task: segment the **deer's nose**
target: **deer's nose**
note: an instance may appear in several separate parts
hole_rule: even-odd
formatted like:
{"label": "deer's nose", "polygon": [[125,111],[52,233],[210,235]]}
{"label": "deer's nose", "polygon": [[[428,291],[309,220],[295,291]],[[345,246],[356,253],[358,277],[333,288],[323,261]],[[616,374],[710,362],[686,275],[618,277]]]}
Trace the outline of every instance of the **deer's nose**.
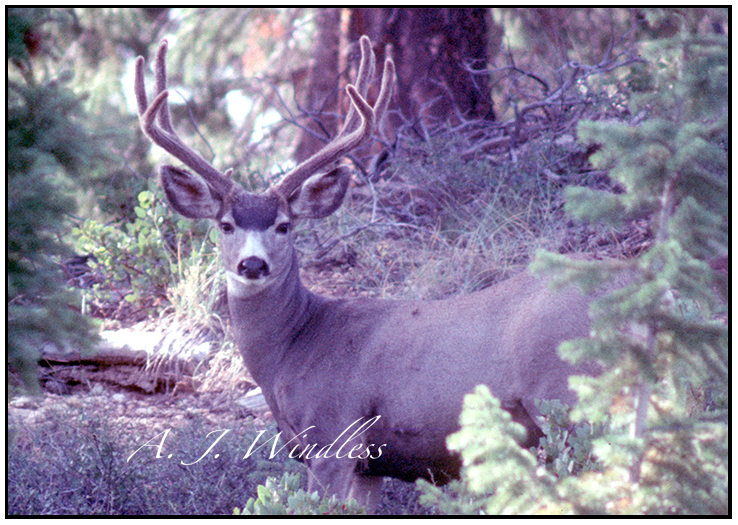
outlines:
{"label": "deer's nose", "polygon": [[269,267],[263,259],[255,256],[251,256],[239,262],[237,270],[239,276],[245,277],[248,279],[258,279],[261,277],[265,277],[269,275]]}

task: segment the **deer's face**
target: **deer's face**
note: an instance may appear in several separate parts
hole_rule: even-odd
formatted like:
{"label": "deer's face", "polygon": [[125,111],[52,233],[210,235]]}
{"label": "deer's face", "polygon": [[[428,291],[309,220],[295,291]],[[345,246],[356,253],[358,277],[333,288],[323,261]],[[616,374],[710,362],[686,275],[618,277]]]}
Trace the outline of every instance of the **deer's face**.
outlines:
{"label": "deer's face", "polygon": [[224,212],[220,219],[214,221],[220,231],[222,256],[227,282],[229,296],[243,298],[253,296],[274,283],[285,278],[291,267],[293,256],[291,233],[293,221],[286,202],[273,194],[252,194],[240,189],[231,195],[224,207]]}
{"label": "deer's face", "polygon": [[341,165],[329,172],[312,175],[287,199],[277,192],[270,191],[260,194],[253,194],[234,184],[226,195],[220,195],[199,176],[172,166],[163,166],[161,172],[162,185],[170,205],[179,213],[190,218],[209,218],[220,231],[222,256],[229,296],[235,298],[249,298],[285,279],[296,262],[291,233],[295,222],[303,218],[323,218],[334,212],[341,204],[348,188],[349,170]]}

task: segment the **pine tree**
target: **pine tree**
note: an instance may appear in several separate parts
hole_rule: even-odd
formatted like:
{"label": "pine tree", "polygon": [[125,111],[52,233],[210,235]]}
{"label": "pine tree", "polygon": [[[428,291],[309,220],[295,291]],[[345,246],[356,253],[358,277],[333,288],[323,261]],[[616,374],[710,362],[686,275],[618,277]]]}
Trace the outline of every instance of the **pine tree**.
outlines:
{"label": "pine tree", "polygon": [[[468,423],[449,441],[464,457],[464,490],[480,498],[479,510],[515,509],[518,513],[719,514],[728,513],[728,439],[727,410],[729,366],[726,314],[727,278],[712,267],[728,254],[728,164],[727,160],[728,112],[728,39],[702,30],[703,10],[648,11],[647,18],[653,25],[666,18],[680,29],[674,35],[644,43],[641,53],[647,64],[632,72],[632,112],[648,111],[649,118],[637,126],[615,122],[583,122],[578,129],[581,141],[601,145],[591,162],[604,169],[623,191],[613,194],[580,187],[567,191],[567,212],[577,218],[619,225],[648,216],[654,241],[647,251],[633,260],[585,261],[548,253],[540,254],[533,270],[553,274],[561,284],[574,282],[588,292],[607,285],[616,289],[593,303],[592,338],[565,343],[559,351],[568,359],[597,361],[605,371],[598,377],[572,380],[581,401],[571,416],[604,425],[606,433],[593,441],[599,471],[558,480],[553,489],[547,473],[540,476],[539,499],[520,509],[521,495],[513,489],[519,480],[534,480],[535,467],[518,462],[500,462],[492,453],[480,456],[481,430]],[[478,411],[488,393],[479,392],[466,401],[465,411]],[[441,498],[441,508],[457,508],[446,498]],[[510,429],[512,423],[495,425]]]}
{"label": "pine tree", "polygon": [[591,159],[596,165],[610,169],[610,177],[626,190],[621,194],[600,193],[584,188],[570,188],[567,209],[575,217],[618,224],[643,216],[650,217],[654,243],[647,252],[628,262],[571,263],[546,255],[541,265],[564,266],[578,282],[595,283],[625,269],[629,284],[596,303],[594,336],[590,341],[570,343],[563,350],[566,356],[604,361],[608,370],[603,377],[582,382],[582,413],[593,419],[611,413],[616,403],[632,403],[633,409],[611,418],[615,428],[630,428],[629,435],[619,437],[617,446],[600,447],[599,454],[606,465],[611,457],[628,466],[630,484],[639,486],[640,495],[633,494],[630,510],[637,511],[636,502],[653,512],[719,513],[727,511],[727,436],[726,415],[729,366],[728,353],[728,327],[721,318],[725,308],[719,297],[727,295],[720,274],[716,274],[709,263],[728,254],[728,167],[726,151],[728,87],[727,37],[720,35],[705,35],[698,32],[701,11],[650,12],[651,19],[676,18],[682,28],[674,37],[652,41],[643,47],[643,55],[653,67],[640,73],[640,92],[633,94],[633,109],[650,111],[650,119],[638,126],[600,122],[583,123],[578,130],[581,141],[602,144],[602,149]]}
{"label": "pine tree", "polygon": [[87,321],[70,305],[73,299],[64,291],[60,259],[70,251],[61,240],[67,216],[75,210],[75,202],[69,191],[74,185],[74,179],[81,176],[94,152],[91,139],[81,125],[81,99],[62,86],[64,79],[58,78],[39,80],[42,75],[33,69],[38,56],[50,52],[43,40],[42,25],[54,20],[54,13],[45,9],[24,9],[12,8],[7,13],[8,42],[7,161],[8,176],[7,197],[7,275],[8,361],[29,387],[36,389],[36,363],[40,346],[47,342],[84,347],[89,338]]}

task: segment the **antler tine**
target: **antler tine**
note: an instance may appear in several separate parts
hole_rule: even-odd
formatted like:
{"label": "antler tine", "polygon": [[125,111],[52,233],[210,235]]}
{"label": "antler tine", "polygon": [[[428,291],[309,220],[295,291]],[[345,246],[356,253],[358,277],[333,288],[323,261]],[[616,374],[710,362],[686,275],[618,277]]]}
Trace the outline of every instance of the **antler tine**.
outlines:
{"label": "antler tine", "polygon": [[388,107],[391,98],[393,83],[394,85],[395,68],[394,63],[391,58],[387,58],[385,61],[380,92],[375,103],[374,109],[377,125],[381,122]]}
{"label": "antler tine", "polygon": [[[166,90],[167,83],[166,64],[166,55],[168,48],[168,42],[163,40],[156,53],[154,66],[155,76],[155,87],[157,96]],[[171,123],[170,114],[168,104],[164,104],[158,114],[158,121],[163,130],[175,136]]]}
{"label": "antler tine", "polygon": [[220,195],[225,195],[231,190],[233,183],[223,174],[194,150],[186,145],[176,134],[171,124],[168,107],[168,92],[166,88],[166,68],[165,63],[167,47],[167,41],[163,40],[157,52],[155,63],[156,87],[156,96],[149,106],[146,93],[144,78],[144,57],[138,57],[135,64],[135,77],[134,86],[141,129],[150,140],[172,155],[177,158],[203,178],[214,191]]}
{"label": "antler tine", "polygon": [[[375,55],[372,49],[370,39],[365,35],[360,38],[361,59],[355,85],[360,96],[366,99],[370,82],[374,75],[375,69]],[[339,137],[351,132],[359,126],[361,120],[358,112],[352,104],[345,119],[344,125],[339,135]]]}
{"label": "antler tine", "polygon": [[352,102],[344,127],[335,139],[318,152],[297,166],[272,189],[288,199],[309,176],[357,147],[370,138],[375,128],[375,124],[380,121],[389,103],[395,72],[393,61],[388,57],[385,62],[380,92],[373,108],[365,99],[369,84],[374,71],[374,55],[369,37],[363,36],[360,41],[362,57],[356,84],[347,86],[346,91]]}

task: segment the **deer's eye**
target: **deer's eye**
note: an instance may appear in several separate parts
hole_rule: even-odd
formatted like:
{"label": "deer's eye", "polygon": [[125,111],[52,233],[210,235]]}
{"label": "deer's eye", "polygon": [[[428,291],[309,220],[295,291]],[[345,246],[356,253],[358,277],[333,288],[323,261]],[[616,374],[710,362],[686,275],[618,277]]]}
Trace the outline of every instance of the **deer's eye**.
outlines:
{"label": "deer's eye", "polygon": [[231,223],[223,221],[222,223],[221,221],[220,227],[221,231],[225,234],[229,234],[234,232],[234,227]]}
{"label": "deer's eye", "polygon": [[290,223],[288,222],[285,222],[278,224],[275,229],[276,232],[281,235],[284,235],[288,233],[290,229]]}

